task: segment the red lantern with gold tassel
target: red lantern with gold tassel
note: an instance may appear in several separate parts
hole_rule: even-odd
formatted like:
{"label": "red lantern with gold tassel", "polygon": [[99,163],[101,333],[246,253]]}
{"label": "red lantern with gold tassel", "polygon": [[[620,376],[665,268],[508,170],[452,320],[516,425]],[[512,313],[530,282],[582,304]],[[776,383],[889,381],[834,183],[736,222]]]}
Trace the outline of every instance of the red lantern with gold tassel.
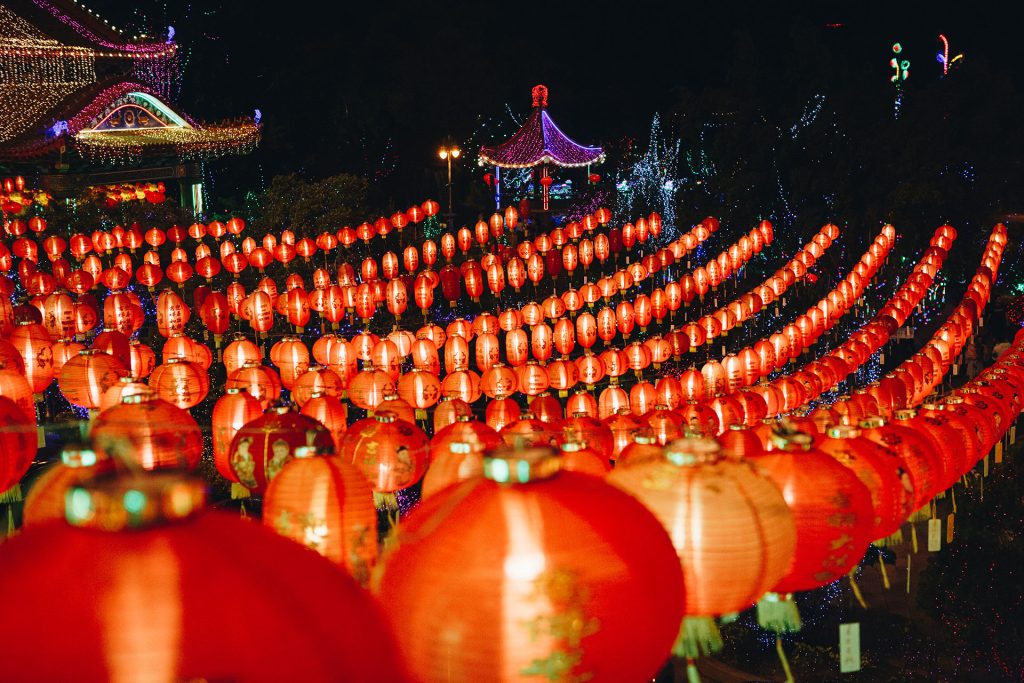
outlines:
{"label": "red lantern with gold tassel", "polygon": [[779,489],[751,463],[724,458],[716,441],[705,438],[688,438],[669,443],[662,458],[622,463],[609,477],[608,481],[635,496],[659,519],[672,539],[683,569],[686,598],[685,619],[673,652],[678,657],[695,658],[718,650],[722,644],[712,617],[748,608],[779,581],[789,569],[796,543],[796,531],[792,516]]}
{"label": "red lantern with gold tassel", "polygon": [[[661,666],[679,627],[682,605],[682,582],[679,564],[663,530],[635,500],[592,477],[576,473],[556,473],[557,459],[550,450],[499,452],[484,460],[485,477],[458,484],[428,498],[401,528],[393,553],[386,557],[378,593],[395,626],[413,674],[420,679],[480,679],[482,661],[503,663],[487,675],[496,680],[516,680],[555,661],[570,662],[563,671],[572,677],[622,681],[650,677]],[[553,591],[557,581],[561,603],[575,612],[567,631],[536,638],[515,635],[524,623],[546,624],[551,618],[549,599],[536,606],[530,596]],[[478,553],[447,539],[473,539],[484,529],[499,553]],[[466,571],[447,579],[435,569],[455,552]],[[575,561],[556,544],[561,538],[591,549]],[[610,580],[607,567],[626,558],[641,558]],[[438,635],[445,629],[460,634],[457,648]],[[541,527],[556,531],[542,539],[529,530]],[[632,653],[627,659],[611,653],[624,646]],[[518,606],[512,615],[502,605],[502,598]],[[432,591],[421,590],[428,577],[432,577]],[[451,605],[472,605],[472,609],[455,608]],[[572,577],[569,589],[563,577]]]}

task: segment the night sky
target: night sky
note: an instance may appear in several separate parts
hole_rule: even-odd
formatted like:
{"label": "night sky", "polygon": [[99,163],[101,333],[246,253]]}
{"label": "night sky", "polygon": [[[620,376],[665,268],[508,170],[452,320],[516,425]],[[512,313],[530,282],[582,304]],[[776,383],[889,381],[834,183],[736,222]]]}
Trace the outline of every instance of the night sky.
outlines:
{"label": "night sky", "polygon": [[966,60],[988,60],[1019,79],[1024,70],[1012,22],[965,2],[950,8],[933,3],[918,13],[891,3],[873,3],[875,11],[822,8],[796,13],[763,3],[753,9],[725,4],[634,2],[615,4],[571,2],[531,3],[309,3],[142,0],[131,7],[112,0],[92,0],[86,4],[119,25],[164,30],[171,23],[188,55],[179,105],[200,121],[262,111],[266,128],[262,147],[243,168],[227,166],[222,175],[225,185],[258,186],[277,173],[295,171],[313,178],[344,171],[372,175],[381,162],[394,169],[386,181],[399,202],[414,201],[438,179],[437,145],[448,135],[467,142],[485,116],[514,131],[506,106],[519,116],[529,109],[529,88],[538,82],[549,85],[551,112],[568,134],[583,143],[610,142],[632,136],[644,139],[654,113],[685,112],[689,94],[729,86],[756,87],[765,106],[796,107],[810,94],[840,85],[864,88],[865,97],[887,87],[892,42],[901,41],[912,64],[910,88],[941,73],[939,32],[950,37],[952,55],[963,51]]}

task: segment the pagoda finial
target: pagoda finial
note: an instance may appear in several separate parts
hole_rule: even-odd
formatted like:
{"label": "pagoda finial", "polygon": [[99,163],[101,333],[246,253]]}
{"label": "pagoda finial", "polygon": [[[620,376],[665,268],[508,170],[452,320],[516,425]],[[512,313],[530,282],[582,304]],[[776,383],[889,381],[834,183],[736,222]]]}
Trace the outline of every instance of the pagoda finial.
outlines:
{"label": "pagoda finial", "polygon": [[532,88],[533,107],[535,108],[540,107],[545,109],[548,105],[548,88],[544,85],[539,84]]}

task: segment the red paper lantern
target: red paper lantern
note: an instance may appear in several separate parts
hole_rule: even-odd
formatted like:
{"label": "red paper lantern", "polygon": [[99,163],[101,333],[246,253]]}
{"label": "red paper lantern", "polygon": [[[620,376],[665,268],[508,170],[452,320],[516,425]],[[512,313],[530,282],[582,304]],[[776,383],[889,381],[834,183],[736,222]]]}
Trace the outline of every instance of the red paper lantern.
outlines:
{"label": "red paper lantern", "polygon": [[361,584],[366,584],[377,557],[377,517],[371,490],[361,473],[351,465],[333,455],[333,450],[323,454],[310,447],[297,448],[294,460],[288,462],[269,485],[264,502],[263,515],[264,524],[282,535],[318,553],[346,570]]}
{"label": "red paper lantern", "polygon": [[340,456],[357,467],[367,479],[373,489],[378,507],[396,507],[394,492],[409,487],[421,479],[427,468],[429,449],[429,442],[424,432],[413,424],[398,419],[394,412],[382,410],[372,417],[358,421],[350,426],[342,440]]}
{"label": "red paper lantern", "polygon": [[812,447],[808,434],[777,434],[777,449],[756,457],[755,464],[764,470],[780,489],[791,511],[796,528],[796,546],[790,571],[774,587],[773,592],[785,594],[821,587],[841,577],[859,562],[867,547],[873,526],[873,516],[870,493],[853,472],[830,456]]}
{"label": "red paper lantern", "polygon": [[[43,523],[5,544],[5,580],[20,587],[6,597],[13,608],[25,613],[24,625],[36,633],[56,613],[75,636],[62,639],[59,656],[20,629],[0,625],[0,636],[10,649],[4,663],[12,679],[99,680],[136,678],[142,660],[148,674],[169,680],[189,680],[206,677],[228,680],[283,679],[295,674],[297,661],[306,680],[404,680],[387,627],[373,604],[356,583],[313,554],[263,528],[228,515],[201,511],[205,498],[201,482],[166,475],[119,479],[108,477],[71,489],[68,520]],[[252,658],[249,635],[228,636],[236,619],[260,624],[267,639],[258,658]],[[231,591],[210,591],[210,580],[218,578],[247,595],[241,602]],[[71,562],[88,591],[69,585],[64,562]],[[351,615],[347,624],[334,623],[338,614]],[[232,553],[208,553],[207,549],[229,547]],[[279,598],[289,594],[286,606]]]}
{"label": "red paper lantern", "polygon": [[[559,661],[564,676],[620,681],[648,679],[661,666],[679,628],[682,605],[682,582],[679,564],[662,528],[634,499],[595,478],[575,473],[551,474],[557,462],[548,450],[487,458],[484,477],[465,482],[429,497],[402,527],[393,553],[387,556],[378,591],[415,676],[423,679],[518,680]],[[437,569],[457,554],[463,571],[454,574]],[[470,540],[483,537],[489,539],[486,553]],[[569,545],[589,548],[586,554],[568,552]],[[615,650],[626,647],[631,656],[622,658]],[[429,579],[431,591],[421,589]]]}
{"label": "red paper lantern", "polygon": [[609,482],[637,497],[661,522],[672,539],[683,568],[687,616],[709,616],[741,611],[753,604],[786,574],[792,560],[796,542],[796,528],[785,500],[774,484],[753,463],[723,458],[717,442],[704,438],[691,438],[672,442],[666,447],[663,458],[620,465],[609,477]]}
{"label": "red paper lantern", "polygon": [[97,453],[102,457],[115,457],[134,463],[146,470],[173,468],[195,469],[202,455],[203,444],[201,432],[195,420],[185,411],[159,398],[154,390],[123,397],[121,404],[103,411],[93,422],[91,436]]}

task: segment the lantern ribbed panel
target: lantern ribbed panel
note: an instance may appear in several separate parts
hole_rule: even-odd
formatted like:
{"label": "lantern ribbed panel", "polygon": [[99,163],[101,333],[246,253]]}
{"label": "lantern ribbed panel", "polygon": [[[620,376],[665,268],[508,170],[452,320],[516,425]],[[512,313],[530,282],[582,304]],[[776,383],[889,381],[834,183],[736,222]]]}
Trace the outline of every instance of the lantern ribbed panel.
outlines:
{"label": "lantern ribbed panel", "polygon": [[197,466],[202,454],[203,444],[201,432],[196,422],[186,411],[158,398],[151,393],[128,397],[128,402],[109,408],[96,417],[92,427],[91,438],[99,455],[124,458],[136,463],[145,470],[186,467],[191,470]]}
{"label": "lantern ribbed panel", "polygon": [[77,406],[92,409],[98,408],[107,390],[118,385],[119,379],[130,374],[128,370],[111,355],[103,352],[87,351],[77,355],[64,364],[58,380],[58,385],[61,392],[70,403]]}
{"label": "lantern ribbed panel", "polygon": [[422,478],[428,465],[429,443],[425,433],[414,425],[401,420],[385,421],[389,418],[383,413],[353,423],[342,438],[340,456],[360,469],[374,491],[388,493],[403,489],[414,484]]}
{"label": "lantern ribbed panel", "polygon": [[772,588],[773,592],[788,593],[817,588],[840,578],[859,562],[867,548],[873,526],[873,515],[870,493],[851,470],[824,453],[812,449],[807,451],[771,451],[754,459],[752,463],[766,472],[782,493],[790,509],[796,528],[796,543],[793,562],[788,573]]}
{"label": "lantern ribbed panel", "polygon": [[662,523],[670,535],[682,565],[686,589],[686,614],[707,616],[742,610],[754,603],[786,574],[792,560],[796,542],[796,531],[790,511],[779,489],[749,462],[723,459],[680,466],[662,459],[617,468],[609,477],[609,482],[636,496]]}
{"label": "lantern ribbed panel", "polygon": [[[147,677],[169,680],[251,680],[358,681],[405,680],[393,639],[374,602],[357,584],[321,558],[257,525],[225,514],[210,512],[160,527],[120,533],[70,527],[66,522],[47,522],[5,542],[0,590],[9,606],[25,617],[0,625],[0,638],[5,643],[4,676],[14,680],[138,680],[142,669]],[[59,656],[55,656],[54,642],[33,636],[52,625],[55,615],[60,615]],[[260,624],[259,656],[253,656],[252,633],[237,624]],[[75,567],[74,580],[67,578],[68,567]]]}
{"label": "lantern ribbed panel", "polygon": [[334,456],[315,456],[294,459],[287,464],[269,484],[264,501],[263,520],[265,525],[345,568],[360,583],[365,584],[377,559],[377,515],[371,490],[362,474],[351,465]]}
{"label": "lantern ribbed panel", "polygon": [[396,550],[388,556],[376,590],[391,619],[407,662],[417,680],[474,681],[515,681],[541,676],[547,665],[566,664],[566,676],[612,681],[648,680],[668,657],[682,617],[682,579],[678,561],[663,528],[638,501],[599,480],[581,474],[561,473],[550,479],[522,485],[500,485],[482,478],[456,485],[428,499],[401,526]]}
{"label": "lantern ribbed panel", "polygon": [[870,492],[875,521],[871,540],[884,538],[894,533],[913,511],[914,493],[914,484],[909,472],[904,472],[905,479],[901,480],[902,461],[896,453],[882,445],[860,436],[837,438],[828,436],[815,442],[817,448],[833,457],[839,462],[853,471]]}

